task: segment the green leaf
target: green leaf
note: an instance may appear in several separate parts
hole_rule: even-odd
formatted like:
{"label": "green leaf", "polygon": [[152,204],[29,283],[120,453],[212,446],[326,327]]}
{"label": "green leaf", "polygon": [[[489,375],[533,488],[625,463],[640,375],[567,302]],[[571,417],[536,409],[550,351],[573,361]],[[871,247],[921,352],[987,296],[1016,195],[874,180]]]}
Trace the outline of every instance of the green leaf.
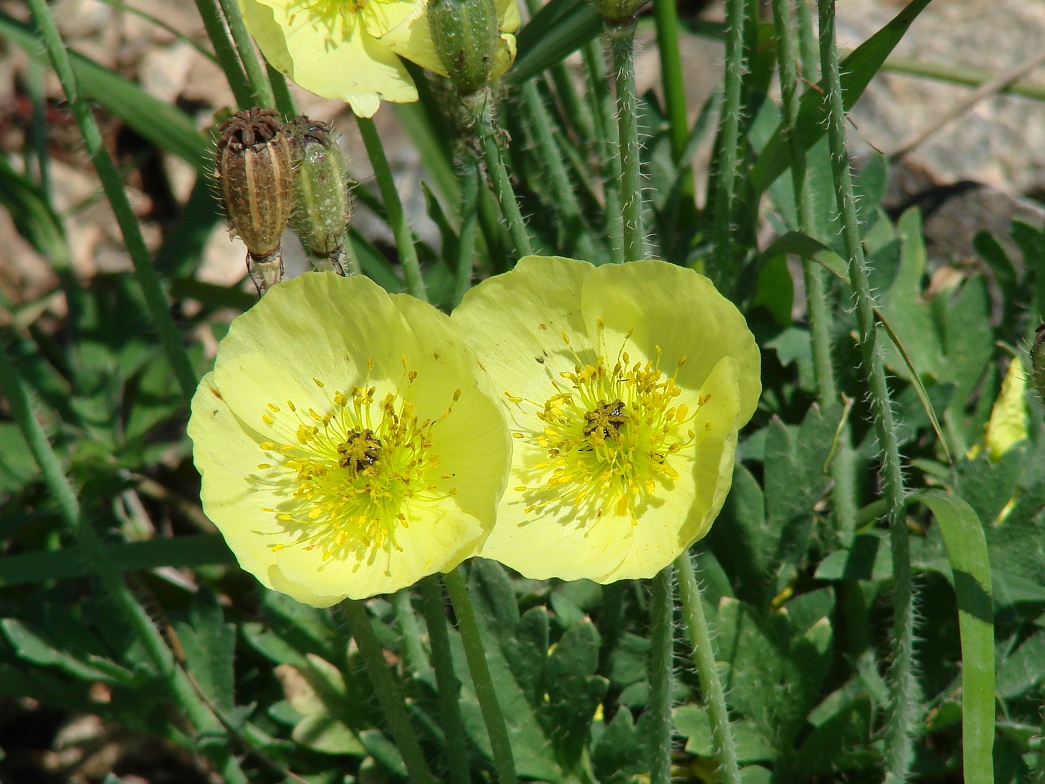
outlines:
{"label": "green leaf", "polygon": [[621,707],[596,742],[592,751],[592,764],[598,780],[604,784],[631,784],[637,775],[649,769],[647,749],[648,745],[636,730],[631,712],[625,707]]}
{"label": "green leaf", "polygon": [[[827,469],[842,412],[839,405],[823,412],[816,406],[812,406],[799,427],[787,427],[777,418],[772,419],[767,429],[764,462],[764,485],[767,527],[779,537],[771,567],[785,583],[790,578],[788,572],[805,554],[811,531],[810,524],[813,507],[826,491],[830,483]],[[778,581],[776,591],[784,586]]]}
{"label": "green leaf", "polygon": [[543,714],[549,719],[550,735],[566,768],[571,769],[578,763],[586,745],[595,711],[607,691],[608,681],[596,674],[599,658],[599,635],[591,621],[582,621],[569,628],[548,659],[546,678],[548,699]]}
{"label": "green leaf", "polygon": [[967,784],[993,784],[993,748],[995,729],[995,711],[994,620],[990,561],[982,526],[973,509],[959,496],[936,490],[927,490],[914,494],[913,498],[929,507],[933,512],[943,535],[953,576],[953,583],[958,602],[962,657],[962,709],[963,721],[962,748],[964,779]]}
{"label": "green leaf", "polygon": [[57,268],[66,268],[71,261],[61,220],[52,208],[42,188],[26,176],[12,168],[5,155],[0,155],[0,205],[6,208],[19,234],[28,241],[41,256]]}
{"label": "green leaf", "polygon": [[[707,758],[715,757],[710,719],[705,709],[696,705],[684,705],[673,710],[673,726],[678,733],[687,739],[685,749],[687,753]],[[750,720],[732,720],[731,727],[738,761],[741,765],[759,762],[772,762],[776,757],[776,753],[770,742]]]}
{"label": "green leaf", "polygon": [[776,322],[782,326],[791,325],[791,313],[794,297],[793,281],[787,266],[787,259],[784,254],[766,257],[759,269],[755,292],[750,304],[752,309],[760,305],[768,310]]}
{"label": "green leaf", "polygon": [[396,746],[377,729],[368,729],[359,733],[359,739],[369,754],[389,771],[401,778],[406,778],[407,774],[405,764]]}
{"label": "green leaf", "polygon": [[558,63],[596,36],[603,28],[602,18],[590,3],[583,0],[550,0],[517,35],[518,54],[515,63],[504,79],[513,84],[518,84]]}
{"label": "green leaf", "polygon": [[[931,0],[913,0],[888,23],[849,55],[840,65],[844,109],[850,110],[910,25]],[[785,129],[779,125],[773,137],[760,154],[750,173],[750,183],[756,194],[764,192],[790,165]],[[821,83],[817,89],[810,89],[802,95],[797,126],[801,142],[807,149],[826,134],[826,126],[823,122],[821,105],[824,89]]]}
{"label": "green leaf", "polygon": [[719,656],[729,664],[726,688],[733,706],[752,721],[762,735],[771,739],[777,754],[788,754],[795,738],[805,723],[807,714],[814,704],[830,658],[830,626],[825,619],[795,639],[786,612],[776,611],[764,616],[757,613],[752,606],[735,600],[723,599],[719,606]]}
{"label": "green leaf", "polygon": [[769,565],[777,545],[777,534],[766,524],[765,509],[765,498],[759,483],[745,466],[738,462],[734,466],[733,483],[717,522],[712,528],[705,540],[722,566],[731,577],[737,595],[758,602],[769,585]]}
{"label": "green leaf", "polygon": [[186,667],[201,690],[214,705],[226,715],[235,708],[233,663],[235,650],[236,629],[234,625],[224,623],[222,609],[213,593],[204,588],[197,592],[190,612],[190,623],[176,622],[174,626],[184,654]]}
{"label": "green leaf", "polygon": [[1013,652],[1006,656],[997,669],[997,688],[998,696],[1005,699],[1014,699],[1027,694],[1045,679],[1045,671],[1042,667],[1042,662],[1045,662],[1045,630],[1040,630],[1025,641]]}
{"label": "green leaf", "polygon": [[[69,55],[77,82],[84,96],[97,103],[155,145],[183,159],[199,171],[204,171],[209,164],[208,141],[196,129],[192,120],[186,113],[152,96],[133,83],[117,75],[90,59],[70,50]],[[49,67],[50,63],[38,36],[30,26],[19,22],[6,13],[0,12],[0,35],[20,47],[31,57]]]}
{"label": "green leaf", "polygon": [[[547,618],[530,612],[520,618],[512,586],[503,567],[495,562],[477,558],[470,561],[469,590],[483,638],[487,641],[486,656],[501,709],[505,718],[519,775],[552,782],[564,782],[565,775],[555,760],[552,740],[537,715],[536,706],[544,701],[543,677],[547,648],[540,648],[547,635]],[[491,754],[488,735],[477,701],[472,697],[462,700],[462,717],[467,731],[489,760]],[[462,680],[474,691],[467,673],[461,673]]]}
{"label": "green leaf", "polygon": [[[234,564],[235,560],[220,535],[199,534],[139,542],[104,545],[103,550],[116,568],[124,571],[145,570],[166,566],[186,568],[217,564]],[[14,585],[35,583],[56,579],[66,579],[94,574],[94,570],[89,564],[79,547],[68,547],[52,552],[35,552],[0,557],[0,588]]]}
{"label": "green leaf", "polygon": [[790,231],[778,238],[765,249],[764,255],[792,254],[818,263],[842,281],[848,282],[848,272],[845,261],[836,252],[820,241],[795,231]]}
{"label": "green leaf", "polygon": [[318,656],[309,655],[305,666],[300,668],[287,664],[281,665],[276,671],[288,703],[300,716],[293,729],[292,736],[297,743],[321,753],[364,756],[366,749],[346,722],[346,717],[353,715],[353,709],[343,677],[336,667]]}
{"label": "green leaf", "polygon": [[21,659],[39,666],[52,667],[81,680],[91,680],[112,684],[131,681],[131,672],[102,655],[103,647],[89,629],[59,629],[57,635],[47,635],[14,618],[0,619],[0,631]]}
{"label": "green leaf", "polygon": [[[11,422],[0,422],[0,453],[5,457],[0,464],[0,494],[7,494],[19,491],[35,477],[39,474],[38,466],[25,441],[19,426]],[[0,585],[3,585],[4,559],[0,558]]]}

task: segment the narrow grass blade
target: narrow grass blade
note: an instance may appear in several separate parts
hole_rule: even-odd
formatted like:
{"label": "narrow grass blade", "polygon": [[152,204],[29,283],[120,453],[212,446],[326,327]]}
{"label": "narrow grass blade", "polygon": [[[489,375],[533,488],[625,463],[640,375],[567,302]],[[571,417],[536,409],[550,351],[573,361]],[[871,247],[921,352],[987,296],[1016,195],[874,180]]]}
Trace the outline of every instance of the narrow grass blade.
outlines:
{"label": "narrow grass blade", "polygon": [[975,511],[959,496],[939,490],[927,490],[913,495],[913,499],[925,504],[933,511],[942,533],[953,575],[953,582],[958,604],[962,659],[962,716],[963,728],[962,749],[965,784],[993,784],[993,748],[995,729],[995,672],[992,585],[989,557],[983,530]]}

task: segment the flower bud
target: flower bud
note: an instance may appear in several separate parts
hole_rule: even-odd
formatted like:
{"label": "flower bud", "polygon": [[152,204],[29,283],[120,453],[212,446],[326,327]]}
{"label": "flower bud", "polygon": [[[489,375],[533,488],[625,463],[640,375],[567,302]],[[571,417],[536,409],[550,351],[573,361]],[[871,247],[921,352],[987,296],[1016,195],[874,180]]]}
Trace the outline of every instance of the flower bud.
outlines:
{"label": "flower bud", "polygon": [[343,244],[343,240],[352,216],[350,188],[352,184],[344,157],[329,124],[311,120],[303,115],[296,119],[293,127],[298,157],[294,172],[295,204],[290,225],[298,235],[306,249],[314,256],[330,259],[338,266]]}
{"label": "flower bud", "polygon": [[485,85],[494,66],[500,34],[498,28],[498,14],[494,0],[429,0],[428,16],[433,42],[440,61],[462,95],[470,95]]}
{"label": "flower bud", "polygon": [[216,151],[216,178],[229,223],[233,231],[240,236],[253,260],[265,260],[279,252],[281,234],[289,221],[293,200],[293,178],[294,144],[276,110],[253,108],[235,113],[221,126]]}

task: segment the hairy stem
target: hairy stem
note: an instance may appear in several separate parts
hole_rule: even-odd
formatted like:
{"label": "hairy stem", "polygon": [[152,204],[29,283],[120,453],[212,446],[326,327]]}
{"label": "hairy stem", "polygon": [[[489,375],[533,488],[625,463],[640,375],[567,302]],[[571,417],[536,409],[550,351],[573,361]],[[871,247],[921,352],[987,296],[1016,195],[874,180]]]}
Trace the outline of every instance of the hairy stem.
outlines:
{"label": "hairy stem", "polygon": [[904,487],[897,435],[881,351],[878,346],[872,300],[854,200],[845,132],[845,117],[835,36],[835,0],[818,0],[821,68],[828,116],[828,133],[838,208],[841,216],[842,237],[849,268],[849,277],[855,301],[860,347],[868,383],[868,396],[881,452],[883,492],[888,505],[887,514],[892,550],[894,619],[892,632],[894,651],[890,685],[891,711],[886,736],[886,781],[898,784],[908,779],[913,757],[912,740],[917,709],[913,654],[913,580],[904,499]]}
{"label": "hairy stem", "polygon": [[620,190],[622,205],[620,216],[625,261],[645,259],[647,254],[644,224],[638,120],[638,102],[635,81],[634,58],[634,40],[637,24],[633,21],[617,25],[607,25],[604,34],[609,47],[616,109],[620,163]]}
{"label": "hairy stem", "polygon": [[446,739],[452,784],[470,784],[471,780],[466,735],[460,710],[459,697],[461,684],[454,671],[446,613],[446,607],[439,578],[433,575],[423,578],[420,583],[431,650],[431,659],[434,667],[440,707],[440,715]]}
{"label": "hairy stem", "polygon": [[651,757],[650,784],[671,784],[672,723],[671,716],[671,696],[673,677],[673,568],[669,565],[663,569],[653,578],[650,605],[651,627],[650,698],[649,709],[650,720],[648,741]]}
{"label": "hairy stem", "polygon": [[726,0],[726,23],[727,27],[723,103],[720,121],[717,179],[716,184],[712,234],[714,242],[708,273],[715,285],[728,296],[732,292],[738,274],[732,240],[736,208],[736,186],[739,162],[741,98],[744,73],[745,0]]}
{"label": "hairy stem", "polygon": [[443,578],[455,612],[469,668],[485,724],[490,737],[492,752],[500,784],[514,784],[518,782],[513,755],[503,714],[500,707],[487,661],[474,609],[462,572],[460,568],[445,574]]}
{"label": "hairy stem", "polygon": [[705,616],[699,586],[690,554],[684,551],[675,561],[682,609],[688,635],[692,649],[691,657],[698,674],[711,724],[715,750],[720,766],[720,774],[724,784],[740,784],[741,780],[736,749],[724,694],[724,690],[717,666],[710,633]]}
{"label": "hairy stem", "polygon": [[391,674],[381,646],[373,629],[364,602],[346,599],[340,606],[351,629],[380,705],[382,712],[405,764],[409,780],[418,784],[436,784],[429,769],[410,719],[406,703]]}

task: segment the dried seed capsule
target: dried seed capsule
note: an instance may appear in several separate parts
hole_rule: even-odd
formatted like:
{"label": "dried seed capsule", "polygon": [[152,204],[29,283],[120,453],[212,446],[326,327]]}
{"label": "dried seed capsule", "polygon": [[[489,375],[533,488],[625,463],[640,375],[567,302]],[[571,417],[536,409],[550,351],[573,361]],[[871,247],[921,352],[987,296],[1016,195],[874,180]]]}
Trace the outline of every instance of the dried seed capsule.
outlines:
{"label": "dried seed capsule", "polygon": [[298,156],[294,174],[295,204],[290,224],[308,251],[315,256],[330,259],[339,268],[344,236],[353,214],[350,191],[352,184],[344,157],[329,124],[311,120],[302,114],[295,121],[293,130]]}
{"label": "dried seed capsule", "polygon": [[248,268],[261,294],[282,277],[282,261],[280,251],[280,238],[289,220],[293,203],[293,166],[295,155],[293,139],[276,110],[253,108],[235,113],[221,126],[216,151],[216,178],[231,229],[242,239],[248,250]]}
{"label": "dried seed capsule", "polygon": [[429,0],[428,15],[433,41],[441,63],[462,95],[469,95],[476,92],[486,84],[494,64],[500,34],[498,28],[498,15],[494,0]]}

